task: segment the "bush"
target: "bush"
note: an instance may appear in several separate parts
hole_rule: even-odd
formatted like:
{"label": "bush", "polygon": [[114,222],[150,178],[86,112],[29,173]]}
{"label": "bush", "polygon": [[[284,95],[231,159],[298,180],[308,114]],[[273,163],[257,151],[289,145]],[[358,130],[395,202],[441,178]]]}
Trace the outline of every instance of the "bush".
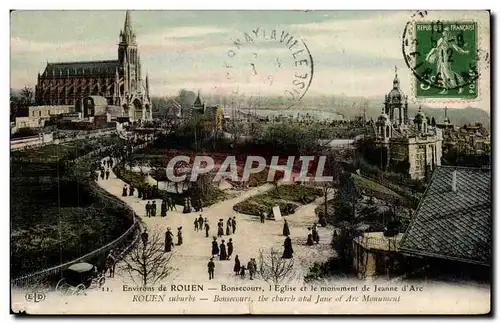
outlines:
{"label": "bush", "polygon": [[333,276],[337,277],[341,276],[342,277],[346,277],[346,273],[342,267],[342,265],[339,259],[333,257],[322,263],[316,262],[308,269],[308,273],[305,275],[304,280],[306,282],[312,282],[316,281],[320,279],[328,278]]}

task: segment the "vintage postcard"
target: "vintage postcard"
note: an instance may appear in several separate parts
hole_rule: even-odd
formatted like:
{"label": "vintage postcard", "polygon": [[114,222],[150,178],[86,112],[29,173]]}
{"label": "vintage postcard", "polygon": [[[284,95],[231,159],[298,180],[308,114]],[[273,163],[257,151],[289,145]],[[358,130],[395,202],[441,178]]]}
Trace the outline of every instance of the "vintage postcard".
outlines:
{"label": "vintage postcard", "polygon": [[10,13],[10,257],[11,313],[21,314],[490,314],[491,308],[492,254],[490,22],[490,11],[174,11],[140,10],[41,11],[15,10]]}

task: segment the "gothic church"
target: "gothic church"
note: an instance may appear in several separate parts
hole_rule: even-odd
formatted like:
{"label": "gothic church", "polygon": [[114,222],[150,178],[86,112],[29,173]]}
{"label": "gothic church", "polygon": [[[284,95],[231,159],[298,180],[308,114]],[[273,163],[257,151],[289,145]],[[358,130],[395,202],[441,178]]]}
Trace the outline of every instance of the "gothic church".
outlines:
{"label": "gothic church", "polygon": [[141,64],[135,32],[132,27],[130,11],[127,11],[123,30],[119,31],[118,60],[68,62],[56,63],[48,63],[43,73],[38,75],[38,80],[35,92],[36,105],[73,105],[77,111],[82,111],[83,100],[89,97],[100,96],[104,98],[109,106],[117,106],[121,108],[121,115],[134,120],[152,120],[152,112],[149,91],[149,84],[148,75],[143,81],[141,71]]}

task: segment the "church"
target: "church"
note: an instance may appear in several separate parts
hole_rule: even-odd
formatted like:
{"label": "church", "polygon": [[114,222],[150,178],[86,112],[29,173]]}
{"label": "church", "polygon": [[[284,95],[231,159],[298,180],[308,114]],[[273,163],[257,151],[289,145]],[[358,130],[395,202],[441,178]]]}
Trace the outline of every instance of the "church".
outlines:
{"label": "church", "polygon": [[86,102],[93,102],[98,98],[105,103],[116,116],[123,117],[129,117],[132,121],[152,119],[152,111],[149,93],[149,84],[148,75],[143,81],[141,71],[141,62],[135,33],[132,27],[131,14],[127,10],[125,18],[124,28],[120,32],[117,52],[118,58],[114,60],[48,63],[43,73],[39,73],[35,93],[35,101],[38,106],[73,106],[75,112],[82,112],[84,116],[88,115],[85,110]]}
{"label": "church", "polygon": [[381,114],[375,123],[376,144],[385,153],[383,156],[383,165],[384,169],[406,174],[412,179],[426,179],[434,169],[441,164],[442,148],[443,137],[441,128],[431,126],[429,120],[420,108],[414,119],[410,120],[408,116],[408,98],[401,89],[396,67],[392,90],[385,97],[384,107]]}

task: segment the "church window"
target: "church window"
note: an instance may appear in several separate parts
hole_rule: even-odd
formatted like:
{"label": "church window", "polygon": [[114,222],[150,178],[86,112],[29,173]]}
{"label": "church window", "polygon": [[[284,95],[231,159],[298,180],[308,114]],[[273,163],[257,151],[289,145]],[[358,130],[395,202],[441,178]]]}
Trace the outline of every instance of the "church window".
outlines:
{"label": "church window", "polygon": [[39,115],[38,113],[39,117],[41,117],[41,111],[38,111]]}
{"label": "church window", "polygon": [[390,137],[390,127],[388,126],[386,126],[386,137]]}

